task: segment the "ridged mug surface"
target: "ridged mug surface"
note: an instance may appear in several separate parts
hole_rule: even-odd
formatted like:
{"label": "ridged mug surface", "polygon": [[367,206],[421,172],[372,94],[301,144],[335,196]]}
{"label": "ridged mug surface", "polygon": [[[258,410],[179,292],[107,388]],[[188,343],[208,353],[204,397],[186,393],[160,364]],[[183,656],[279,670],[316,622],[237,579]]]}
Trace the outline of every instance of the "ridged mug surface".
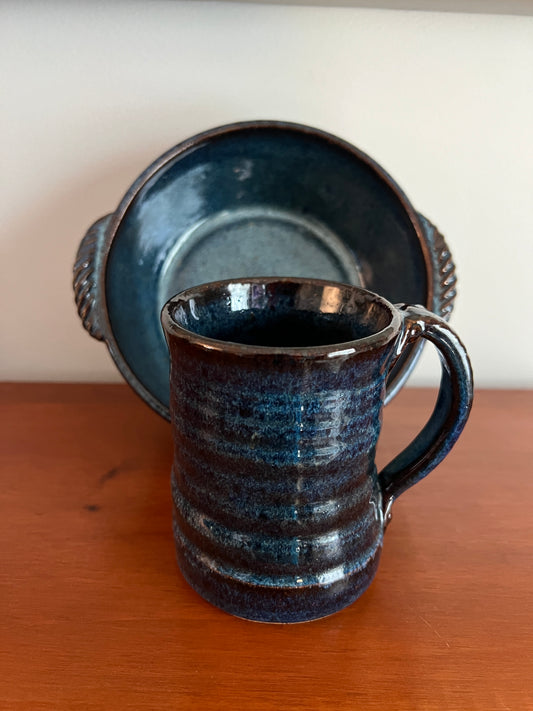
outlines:
{"label": "ridged mug surface", "polygon": [[[171,355],[171,409],[175,448],[172,478],[175,537],[180,568],[191,586],[209,601],[234,615],[267,622],[297,622],[329,615],[351,603],[368,587],[377,569],[383,538],[382,500],[374,460],[381,419],[386,377],[398,328],[390,323],[377,341],[357,348],[356,343],[294,348],[241,345],[204,337],[205,333],[225,333],[224,320],[236,317],[234,311],[194,314],[200,307],[189,289],[189,320],[203,320],[203,334],[190,336],[168,322],[176,318],[177,302],[170,301],[163,319]],[[325,317],[317,308],[318,285],[304,296],[292,282],[271,282],[265,305],[250,309],[259,320],[267,309],[292,310],[295,306],[306,311],[306,327],[319,329]],[[392,315],[379,313],[381,320],[393,321]],[[367,296],[361,302],[367,309]]]}

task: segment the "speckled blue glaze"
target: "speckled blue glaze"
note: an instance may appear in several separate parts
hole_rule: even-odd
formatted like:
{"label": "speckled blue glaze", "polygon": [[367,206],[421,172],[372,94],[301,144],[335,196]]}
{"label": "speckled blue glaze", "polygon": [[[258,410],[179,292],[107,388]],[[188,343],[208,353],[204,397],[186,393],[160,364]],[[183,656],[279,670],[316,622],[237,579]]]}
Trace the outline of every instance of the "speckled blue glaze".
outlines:
{"label": "speckled blue glaze", "polygon": [[[214,280],[256,275],[314,277],[362,286],[385,296],[388,300],[420,303],[446,318],[450,315],[456,295],[455,267],[444,238],[431,223],[416,211],[398,186],[376,162],[355,147],[330,134],[308,126],[276,121],[250,121],[217,127],[182,141],[149,165],[127,191],[116,210],[95,222],[82,240],[74,263],[73,284],[78,312],[88,333],[105,342],[120,372],[136,392],[161,415],[169,419],[168,351],[159,321],[161,307],[173,295],[186,288]],[[421,351],[422,341],[406,348],[389,373],[386,402],[402,387]]]}
{"label": "speckled blue glaze", "polygon": [[[175,537],[180,568],[191,585],[207,600],[236,616],[268,622],[298,622],[332,614],[357,599],[375,576],[382,545],[383,533],[394,497],[415,481],[419,457],[426,456],[422,476],[452,446],[469,413],[456,414],[455,387],[444,384],[452,399],[441,403],[433,421],[440,438],[444,419],[453,419],[453,428],[447,427],[444,444],[425,438],[400,462],[391,463],[385,479],[377,475],[374,460],[389,369],[402,349],[418,337],[412,310],[401,311],[376,295],[357,288],[317,280],[249,279],[210,284],[190,289],[169,301],[161,314],[171,356],[171,413],[175,446],[172,480]],[[451,369],[464,381],[461,358]],[[417,315],[418,322],[432,321],[433,315]]]}

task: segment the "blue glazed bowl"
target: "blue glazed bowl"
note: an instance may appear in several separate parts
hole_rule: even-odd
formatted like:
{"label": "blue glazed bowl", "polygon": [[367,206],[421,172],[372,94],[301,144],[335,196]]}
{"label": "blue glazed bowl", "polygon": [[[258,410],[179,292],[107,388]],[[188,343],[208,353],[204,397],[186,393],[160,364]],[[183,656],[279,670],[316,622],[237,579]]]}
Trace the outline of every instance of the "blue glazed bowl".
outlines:
{"label": "blue glazed bowl", "polygon": [[[79,313],[88,332],[105,342],[119,370],[139,395],[162,416],[169,418],[168,352],[158,316],[168,298],[184,289],[207,281],[248,276],[280,276],[321,278],[365,287],[395,302],[419,303],[447,319],[455,297],[455,270],[449,251],[437,230],[415,210],[395,182],[368,156],[344,141],[314,128],[281,122],[259,121],[231,125],[208,131],[183,142],[156,160],[133,184],[114,213],[98,220],[90,229],[79,247],[74,272],[74,287]],[[423,346],[417,344],[408,348],[389,375],[387,401],[396,393],[408,376]]]}

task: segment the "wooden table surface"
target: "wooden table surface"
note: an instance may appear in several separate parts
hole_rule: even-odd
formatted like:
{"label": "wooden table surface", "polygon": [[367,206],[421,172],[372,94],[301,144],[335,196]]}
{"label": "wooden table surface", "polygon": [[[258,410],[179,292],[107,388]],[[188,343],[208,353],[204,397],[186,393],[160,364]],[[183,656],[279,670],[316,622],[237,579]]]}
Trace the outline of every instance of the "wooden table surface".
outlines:
{"label": "wooden table surface", "polygon": [[[0,709],[282,709],[533,710],[533,527],[533,392],[479,391],[469,423],[458,445],[434,473],[396,502],[377,577],[369,590],[355,604],[330,618],[298,625],[266,625],[235,619],[204,602],[183,580],[175,563],[170,517],[169,471],[172,453],[170,427],[123,385],[67,385],[5,384],[0,387],[1,418]],[[429,412],[435,394],[424,390],[404,390],[386,410],[378,460],[384,465],[418,429]]]}

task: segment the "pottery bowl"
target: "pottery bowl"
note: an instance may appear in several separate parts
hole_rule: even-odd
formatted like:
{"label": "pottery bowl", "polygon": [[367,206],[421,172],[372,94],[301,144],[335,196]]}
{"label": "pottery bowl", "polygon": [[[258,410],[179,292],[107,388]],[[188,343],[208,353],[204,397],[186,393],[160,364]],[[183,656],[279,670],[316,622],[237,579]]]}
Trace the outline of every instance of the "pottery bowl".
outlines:
{"label": "pottery bowl", "polygon": [[[145,170],[128,190],[116,211],[98,220],[87,233],[79,249],[74,270],[74,287],[80,316],[91,335],[105,341],[121,373],[143,399],[160,414],[169,418],[168,353],[159,318],[162,305],[177,292],[204,282],[246,276],[282,276],[322,278],[360,286],[379,293],[392,302],[419,303],[447,318],[455,297],[454,265],[441,234],[417,212],[397,185],[377,163],[350,144],[317,129],[283,122],[257,121],[230,125],[202,133],[172,148]],[[387,401],[396,393],[410,373],[422,346],[407,350],[389,377]]]}

